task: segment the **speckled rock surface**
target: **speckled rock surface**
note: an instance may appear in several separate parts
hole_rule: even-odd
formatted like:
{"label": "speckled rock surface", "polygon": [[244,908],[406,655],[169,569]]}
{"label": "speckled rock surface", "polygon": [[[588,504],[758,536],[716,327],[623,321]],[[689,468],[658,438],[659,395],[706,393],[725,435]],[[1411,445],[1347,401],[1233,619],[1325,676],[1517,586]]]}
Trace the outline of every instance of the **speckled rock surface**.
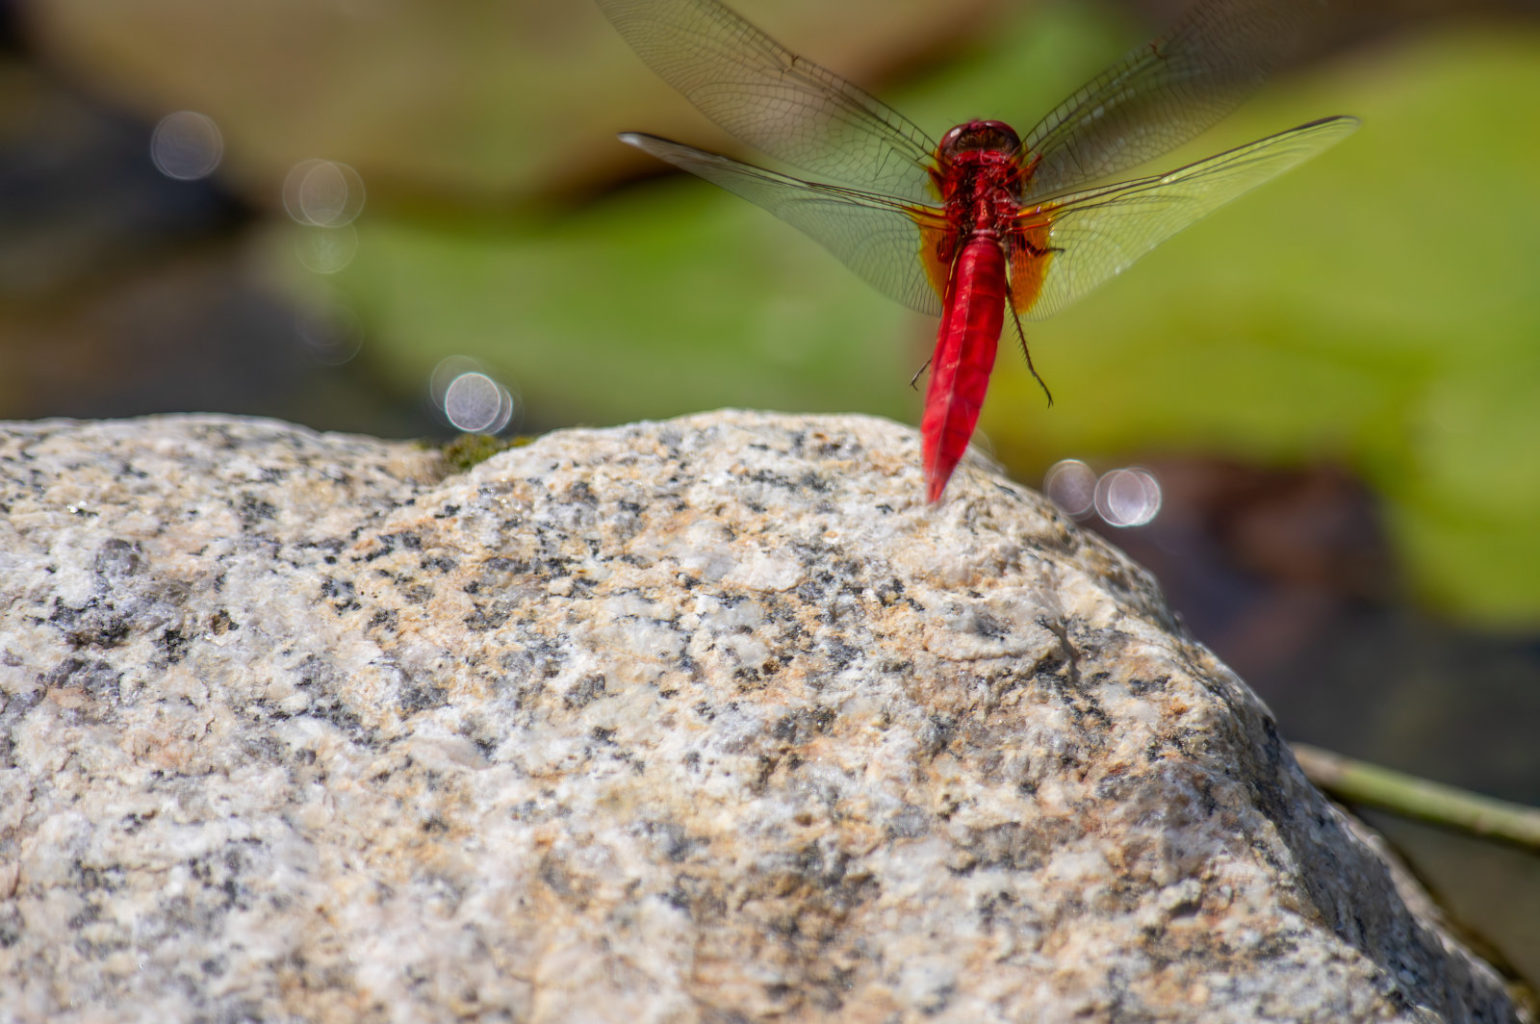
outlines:
{"label": "speckled rock surface", "polygon": [[273,422],[212,418],[0,425],[0,1020],[15,1021],[200,1020],[642,1022],[854,1021],[1517,1021],[1496,977],[1416,914],[1371,845],[1304,781],[1257,699],[1178,626],[1143,573],[1024,490],[965,466],[939,509],[922,504],[915,435],[882,420],[720,413],[671,422],[553,435],[457,475],[413,445],[313,433]]}

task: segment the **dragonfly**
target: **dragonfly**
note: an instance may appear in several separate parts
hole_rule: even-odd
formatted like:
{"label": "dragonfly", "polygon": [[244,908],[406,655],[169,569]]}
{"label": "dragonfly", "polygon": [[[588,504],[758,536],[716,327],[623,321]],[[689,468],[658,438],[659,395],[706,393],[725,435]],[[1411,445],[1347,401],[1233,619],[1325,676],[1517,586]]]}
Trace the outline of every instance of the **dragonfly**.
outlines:
{"label": "dragonfly", "polygon": [[1199,0],[1167,34],[1130,52],[1069,96],[1023,136],[1003,121],[976,119],[957,124],[935,140],[906,117],[849,81],[782,46],[718,0],[596,0],[600,9],[644,63],[735,139],[819,180],[803,179],[641,132],[621,133],[620,140],[753,202],[810,236],[878,290],[920,313],[941,317],[920,426],[927,501],[939,502],[975,431],[1008,312],[1028,367],[1052,406],[1052,394],[1034,368],[1021,322],[1054,314],[1122,271],[1158,244],[1227,202],[1327,149],[1357,128],[1357,118],[1338,116],[1315,120],[1161,174],[1102,183],[1189,140],[1232,110],[1308,36],[1311,5],[1294,0]]}

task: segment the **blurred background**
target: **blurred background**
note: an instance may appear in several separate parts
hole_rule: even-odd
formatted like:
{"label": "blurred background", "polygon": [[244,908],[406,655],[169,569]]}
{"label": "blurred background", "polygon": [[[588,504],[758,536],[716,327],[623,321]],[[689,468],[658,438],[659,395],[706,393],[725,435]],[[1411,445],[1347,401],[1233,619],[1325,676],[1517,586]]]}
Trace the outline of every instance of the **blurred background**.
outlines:
{"label": "blurred background", "polygon": [[[107,417],[183,410],[261,414],[322,428],[397,437],[452,437],[457,430],[530,433],[726,407],[874,413],[917,424],[921,394],[907,385],[932,346],[935,325],[874,294],[815,245],[747,203],[656,165],[613,139],[634,128],[744,155],[642,66],[589,3],[550,0],[0,0],[0,418]],[[1350,140],[1186,232],[1069,312],[1027,327],[1035,362],[1057,398],[1051,410],[1006,338],[978,441],[1018,479],[1041,488],[1052,466],[1061,497],[1103,485],[1085,520],[1153,569],[1196,635],[1232,664],[1276,710],[1286,736],[1508,799],[1540,805],[1540,9],[1533,1],[1381,0],[1353,5],[1310,54],[1224,123],[1158,165],[1166,168],[1322,115],[1352,112],[1365,124]],[[878,93],[933,134],[977,115],[1028,127],[1081,82],[1178,15],[1183,3],[1038,0],[739,0],[736,7],[785,43]],[[1540,858],[1370,813],[1451,910],[1518,973],[1540,979]]]}

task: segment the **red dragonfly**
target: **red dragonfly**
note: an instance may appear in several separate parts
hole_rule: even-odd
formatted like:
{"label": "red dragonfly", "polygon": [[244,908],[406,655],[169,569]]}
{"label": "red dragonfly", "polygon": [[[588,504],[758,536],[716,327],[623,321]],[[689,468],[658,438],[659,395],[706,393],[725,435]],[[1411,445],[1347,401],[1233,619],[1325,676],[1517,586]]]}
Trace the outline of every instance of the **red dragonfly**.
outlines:
{"label": "red dragonfly", "polygon": [[1030,370],[1053,402],[1032,364],[1019,318],[1039,319],[1057,312],[1208,212],[1324,150],[1357,128],[1356,118],[1336,117],[1314,121],[1160,175],[1092,187],[1088,184],[1167,152],[1217,121],[1261,81],[1305,29],[1308,5],[1297,0],[1201,0],[1169,34],[1131,52],[1066,99],[1023,138],[1002,121],[973,119],[953,127],[937,142],[901,114],[839,76],[787,50],[717,0],[597,0],[600,8],[645,63],[726,131],[753,147],[830,181],[806,181],[647,134],[623,133],[622,140],[756,203],[815,239],[880,291],[920,312],[942,317],[921,424],[928,501],[938,502],[974,431],[1008,308]]}

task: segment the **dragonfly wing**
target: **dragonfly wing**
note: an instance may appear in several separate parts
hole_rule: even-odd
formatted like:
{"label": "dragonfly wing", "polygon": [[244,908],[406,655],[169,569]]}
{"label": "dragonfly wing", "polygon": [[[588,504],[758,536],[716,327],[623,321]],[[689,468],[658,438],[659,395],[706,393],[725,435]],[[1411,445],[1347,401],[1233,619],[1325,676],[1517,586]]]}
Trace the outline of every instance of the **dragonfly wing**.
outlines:
{"label": "dragonfly wing", "polygon": [[823,177],[925,203],[933,197],[928,169],[937,145],[921,129],[887,105],[830,71],[790,52],[717,0],[598,0],[598,6],[645,63],[717,124],[743,142],[778,159]]}
{"label": "dragonfly wing", "polygon": [[839,186],[808,182],[657,137],[636,133],[621,134],[621,140],[705,179],[764,208],[817,241],[879,291],[917,311],[935,316],[940,314],[941,300],[922,259],[923,240],[947,228],[940,209]]}
{"label": "dragonfly wing", "polygon": [[1206,0],[1197,4],[1167,35],[1132,51],[1050,112],[1024,139],[1024,150],[1039,159],[1028,188],[1029,197],[1055,194],[1132,167],[1171,150],[1217,122],[1252,92],[1274,69],[1299,53],[1316,30],[1323,5],[1305,0]]}
{"label": "dragonfly wing", "polygon": [[1049,252],[1045,273],[1034,302],[1018,312],[1033,319],[1045,319],[1120,272],[1158,244],[1234,198],[1323,151],[1358,128],[1356,118],[1338,117],[1312,122],[1222,153],[1168,173],[1058,197],[1022,212],[1018,221],[1026,235],[1039,234],[1046,219]]}

